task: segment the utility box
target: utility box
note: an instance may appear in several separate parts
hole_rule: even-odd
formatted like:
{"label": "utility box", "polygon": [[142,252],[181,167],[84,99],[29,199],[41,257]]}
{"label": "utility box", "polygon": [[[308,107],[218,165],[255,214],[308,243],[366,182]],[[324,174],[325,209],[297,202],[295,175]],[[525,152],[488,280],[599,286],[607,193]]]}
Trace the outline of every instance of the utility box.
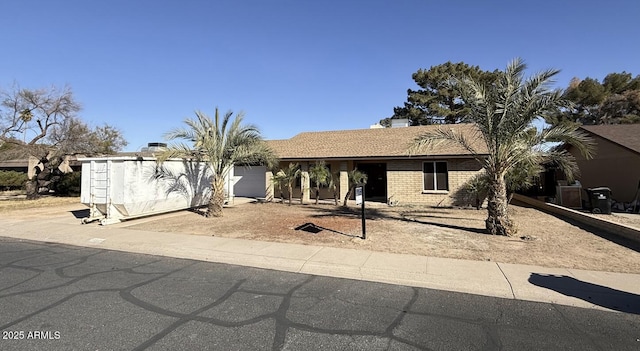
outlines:
{"label": "utility box", "polygon": [[557,204],[568,208],[577,209],[582,209],[582,200],[581,196],[582,188],[580,185],[574,185],[570,186],[564,185],[560,185],[556,187],[556,192]]}
{"label": "utility box", "polygon": [[[103,225],[119,222],[123,220],[202,206],[207,204],[211,194],[211,169],[207,163],[180,159],[168,159],[160,165],[154,157],[106,157],[102,158],[81,158],[82,166],[81,191],[81,202],[90,208],[90,216],[83,219],[83,223],[98,220]],[[234,178],[232,173],[227,178],[225,194],[228,199],[233,197],[233,184],[228,180]]]}

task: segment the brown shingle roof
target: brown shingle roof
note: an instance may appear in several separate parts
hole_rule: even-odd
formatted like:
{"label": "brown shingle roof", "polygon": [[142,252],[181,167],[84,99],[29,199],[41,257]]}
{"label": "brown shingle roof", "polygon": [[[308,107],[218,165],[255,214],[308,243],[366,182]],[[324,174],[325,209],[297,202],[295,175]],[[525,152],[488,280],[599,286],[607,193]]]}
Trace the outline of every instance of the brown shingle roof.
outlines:
{"label": "brown shingle roof", "polygon": [[[454,125],[437,125],[396,128],[363,129],[314,132],[304,132],[285,140],[273,140],[267,141],[269,145],[281,159],[320,159],[341,158],[345,159],[366,158],[385,158],[396,157],[401,158],[410,156],[409,149],[414,139],[419,135],[437,130],[439,128],[451,128],[464,134],[469,139],[474,141],[474,147],[480,153],[486,153],[486,148],[476,134],[477,130],[473,124],[456,124]],[[432,149],[413,154],[413,156],[469,156],[470,152],[459,145],[454,143],[446,142]]]}
{"label": "brown shingle roof", "polygon": [[599,136],[629,149],[637,153],[640,153],[640,124],[620,124],[616,125],[597,125],[581,126],[581,128],[595,135]]}

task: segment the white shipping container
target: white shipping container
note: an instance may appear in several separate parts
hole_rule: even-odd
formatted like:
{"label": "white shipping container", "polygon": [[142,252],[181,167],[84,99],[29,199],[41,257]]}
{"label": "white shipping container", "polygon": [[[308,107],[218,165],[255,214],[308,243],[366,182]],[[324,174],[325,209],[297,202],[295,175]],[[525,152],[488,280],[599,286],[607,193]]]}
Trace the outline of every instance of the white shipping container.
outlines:
{"label": "white shipping container", "polygon": [[[90,208],[90,217],[83,219],[83,223],[97,219],[104,225],[138,217],[197,207],[206,205],[210,197],[211,168],[205,163],[172,158],[160,164],[152,157],[103,157],[101,158],[81,158],[82,166],[81,191],[81,202]],[[233,168],[227,178],[226,195],[228,199],[233,199],[233,184],[228,180],[233,178]]]}

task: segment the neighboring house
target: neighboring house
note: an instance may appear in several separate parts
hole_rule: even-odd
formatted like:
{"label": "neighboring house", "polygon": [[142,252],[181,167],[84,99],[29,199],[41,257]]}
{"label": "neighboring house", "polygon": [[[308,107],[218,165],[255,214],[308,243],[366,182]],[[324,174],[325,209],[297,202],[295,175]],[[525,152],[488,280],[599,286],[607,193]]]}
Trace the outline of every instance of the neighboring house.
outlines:
{"label": "neighboring house", "polygon": [[[325,161],[332,173],[339,175],[340,200],[344,199],[348,190],[347,172],[357,168],[368,175],[368,181],[365,188],[365,198],[370,201],[391,202],[405,204],[424,204],[436,206],[446,206],[468,202],[468,194],[464,189],[465,183],[482,169],[481,164],[475,160],[471,153],[456,143],[448,142],[443,143],[431,150],[410,154],[410,148],[416,136],[441,128],[451,128],[462,133],[473,142],[475,149],[482,154],[486,153],[486,147],[477,136],[477,129],[472,124],[455,124],[389,128],[380,128],[315,132],[304,132],[286,140],[272,140],[267,142],[280,159],[280,167],[286,167],[290,162],[300,163],[302,174],[293,195],[307,202],[314,197],[308,175],[309,167],[319,160]],[[334,196],[325,188],[320,197],[329,200]],[[271,193],[266,197],[279,197],[278,193]]]}
{"label": "neighboring house", "polygon": [[640,124],[623,124],[619,125],[593,125],[580,127],[582,131],[586,132],[596,141],[596,153],[592,159],[586,160],[574,147],[569,147],[568,151],[576,158],[580,173],[579,179],[583,188],[606,187],[610,188],[612,192],[612,198],[619,202],[630,202],[634,200],[640,181]]}
{"label": "neighboring house", "polygon": [[[36,174],[36,168],[42,169],[44,167],[38,158],[31,156],[27,156],[29,157],[16,159],[0,160],[0,171],[14,171],[28,174],[29,180]],[[80,170],[80,164],[77,160],[76,156],[70,155],[65,156],[63,162],[58,167],[59,170],[64,173],[68,173]]]}
{"label": "neighboring house", "polygon": [[[32,161],[28,158],[21,159],[14,159],[0,160],[0,171],[12,171],[24,173],[28,173],[29,166]],[[35,158],[33,158],[37,164],[38,160]]]}

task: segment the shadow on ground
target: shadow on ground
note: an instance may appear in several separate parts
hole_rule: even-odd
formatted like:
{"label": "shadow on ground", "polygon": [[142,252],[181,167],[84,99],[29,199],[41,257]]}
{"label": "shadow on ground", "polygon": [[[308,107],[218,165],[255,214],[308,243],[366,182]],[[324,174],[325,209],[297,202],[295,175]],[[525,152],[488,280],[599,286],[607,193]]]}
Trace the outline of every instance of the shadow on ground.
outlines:
{"label": "shadow on ground", "polygon": [[78,210],[70,211],[73,215],[75,218],[79,219],[86,218],[90,216],[90,209],[84,209],[82,210]]}
{"label": "shadow on ground", "polygon": [[635,251],[640,252],[640,243],[634,241],[623,237],[591,226],[575,220],[562,216],[555,216],[561,219],[586,231],[588,231],[595,235],[612,242],[622,246],[626,247]]}
{"label": "shadow on ground", "polygon": [[528,208],[532,208],[548,214],[549,215],[560,219],[583,230],[587,231],[597,236],[622,246],[626,247],[635,251],[640,252],[640,243],[634,241],[607,231],[603,230],[573,219],[560,215],[542,210],[528,204],[520,202],[518,202],[517,206]]}
{"label": "shadow on ground", "polygon": [[621,312],[636,314],[640,314],[640,295],[635,294],[579,280],[572,277],[561,275],[551,275],[532,273],[528,281],[534,285],[556,291],[564,295],[578,298],[602,307]]}
{"label": "shadow on ground", "polygon": [[[429,221],[418,219],[418,217],[403,217],[399,220],[405,221],[422,224],[429,225],[437,226],[439,227],[460,230],[469,232],[477,234],[489,234],[485,229],[481,229],[472,227],[468,227],[460,226]],[[445,218],[445,217],[433,216],[419,216],[419,217],[423,217],[428,218],[428,217],[435,218]],[[449,219],[453,217],[447,217]]]}
{"label": "shadow on ground", "polygon": [[309,233],[316,234],[322,231],[327,231],[341,235],[353,238],[360,238],[360,236],[355,235],[342,232],[321,226],[315,224],[310,222],[309,222],[296,227],[295,230],[297,230],[304,231]]}
{"label": "shadow on ground", "polygon": [[[439,212],[417,211],[403,212],[399,213],[377,208],[366,208],[365,215],[367,220],[385,219],[389,219],[434,226],[465,231],[477,234],[488,234],[485,229],[479,228],[439,223],[436,221],[427,220],[430,218],[436,219],[440,218],[447,219],[467,219],[449,216],[445,213]],[[310,216],[315,218],[330,216],[343,216],[351,218],[360,218],[361,212],[360,208],[344,207],[336,207],[314,206],[309,208],[322,213]]]}

